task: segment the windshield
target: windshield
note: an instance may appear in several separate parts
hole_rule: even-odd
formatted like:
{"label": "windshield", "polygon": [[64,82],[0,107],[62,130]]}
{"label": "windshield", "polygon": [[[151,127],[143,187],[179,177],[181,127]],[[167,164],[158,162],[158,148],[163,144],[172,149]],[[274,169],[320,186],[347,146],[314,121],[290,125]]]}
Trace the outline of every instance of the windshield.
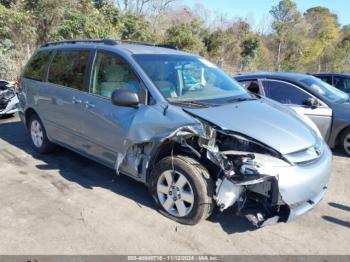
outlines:
{"label": "windshield", "polygon": [[336,88],[321,80],[317,78],[313,77],[310,76],[301,80],[301,82],[302,82],[308,85],[314,92],[322,97],[324,97],[328,100],[332,102],[343,102],[348,100],[349,98],[348,94],[347,94]]}
{"label": "windshield", "polygon": [[250,99],[252,98],[243,87],[217,67],[203,58],[186,55],[134,55],[135,59],[143,69],[160,91],[170,102],[204,102],[220,104],[229,101]]}

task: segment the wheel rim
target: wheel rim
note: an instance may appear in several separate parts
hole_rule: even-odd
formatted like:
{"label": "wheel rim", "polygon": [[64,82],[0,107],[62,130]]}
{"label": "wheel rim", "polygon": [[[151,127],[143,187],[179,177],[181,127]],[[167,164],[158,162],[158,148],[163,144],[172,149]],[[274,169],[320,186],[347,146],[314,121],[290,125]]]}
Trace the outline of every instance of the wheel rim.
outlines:
{"label": "wheel rim", "polygon": [[40,148],[42,146],[43,142],[43,131],[41,125],[37,120],[33,120],[31,124],[31,137],[34,145],[38,148]]}
{"label": "wheel rim", "polygon": [[344,146],[344,148],[347,154],[350,155],[350,133],[346,135],[343,142]]}
{"label": "wheel rim", "polygon": [[184,175],[177,171],[167,170],[162,173],[159,178],[157,184],[157,192],[158,198],[161,204],[166,211],[170,214],[176,217],[183,217],[189,214],[193,208],[194,202],[194,196],[192,188],[189,181]]}

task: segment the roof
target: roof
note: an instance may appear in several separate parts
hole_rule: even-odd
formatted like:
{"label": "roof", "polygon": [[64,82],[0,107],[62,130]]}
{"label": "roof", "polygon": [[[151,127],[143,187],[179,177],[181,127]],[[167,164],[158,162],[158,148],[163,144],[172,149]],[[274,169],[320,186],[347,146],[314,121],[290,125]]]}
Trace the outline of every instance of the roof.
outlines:
{"label": "roof", "polygon": [[190,54],[176,49],[170,46],[164,45],[159,45],[147,43],[137,42],[130,42],[117,41],[109,39],[86,39],[82,40],[70,40],[55,42],[47,43],[42,45],[40,49],[66,49],[73,48],[97,48],[102,47],[101,49],[107,49],[111,50],[116,49],[123,50],[129,53],[134,54],[167,54],[186,55],[190,55]]}
{"label": "roof", "polygon": [[310,75],[298,73],[277,72],[257,72],[255,73],[244,73],[240,75],[235,76],[234,78],[237,80],[242,80],[256,78],[265,78],[282,79],[294,81],[297,80],[297,81],[305,78],[309,76]]}
{"label": "roof", "polygon": [[338,73],[315,73],[311,75],[318,76],[339,76],[346,77],[350,77],[350,74]]}
{"label": "roof", "polygon": [[139,44],[120,44],[113,47],[126,50],[133,54],[171,54],[184,55],[188,55],[190,54],[179,50],[174,49],[162,47],[145,45]]}

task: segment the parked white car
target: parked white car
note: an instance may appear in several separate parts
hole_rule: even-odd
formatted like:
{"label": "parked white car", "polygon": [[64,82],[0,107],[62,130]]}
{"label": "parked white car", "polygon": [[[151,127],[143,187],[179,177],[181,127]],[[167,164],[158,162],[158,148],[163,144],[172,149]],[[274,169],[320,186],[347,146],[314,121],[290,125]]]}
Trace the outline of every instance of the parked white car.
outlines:
{"label": "parked white car", "polygon": [[18,111],[18,105],[19,101],[16,93],[14,87],[14,83],[6,81],[7,80],[0,80],[0,116],[7,115],[11,115]]}

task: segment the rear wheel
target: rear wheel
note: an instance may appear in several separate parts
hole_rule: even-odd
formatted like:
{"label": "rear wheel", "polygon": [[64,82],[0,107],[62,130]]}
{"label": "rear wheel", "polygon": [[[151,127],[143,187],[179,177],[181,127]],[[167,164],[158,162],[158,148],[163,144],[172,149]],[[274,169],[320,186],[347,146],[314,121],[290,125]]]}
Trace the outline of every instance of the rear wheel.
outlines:
{"label": "rear wheel", "polygon": [[47,153],[52,152],[55,148],[55,144],[54,144],[48,140],[46,133],[46,131],[40,119],[37,114],[33,114],[30,118],[28,124],[28,128],[32,145],[35,150],[40,153]]}
{"label": "rear wheel", "polygon": [[201,220],[209,217],[213,209],[213,182],[209,175],[208,171],[197,161],[191,158],[183,156],[176,156],[172,157],[167,157],[161,160],[154,168],[151,174],[150,181],[150,190],[152,195],[159,207],[162,214],[180,223],[192,225],[197,223]]}

